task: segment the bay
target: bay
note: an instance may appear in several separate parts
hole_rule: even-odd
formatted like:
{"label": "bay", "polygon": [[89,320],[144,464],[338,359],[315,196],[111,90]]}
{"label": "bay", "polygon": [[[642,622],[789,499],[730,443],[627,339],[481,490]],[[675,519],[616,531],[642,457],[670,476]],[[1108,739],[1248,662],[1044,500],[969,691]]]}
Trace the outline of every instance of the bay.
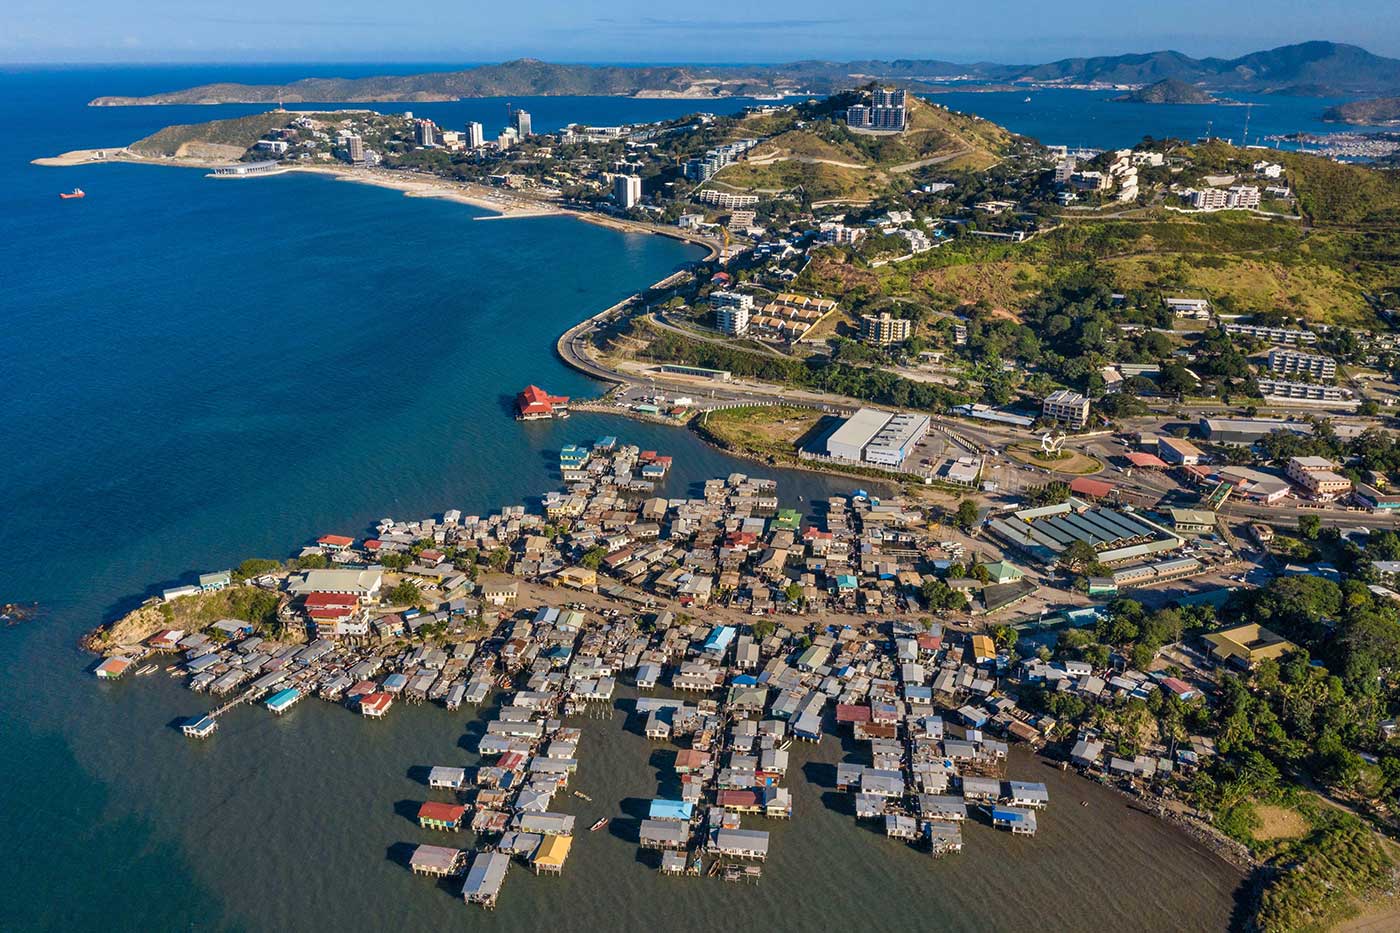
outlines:
{"label": "bay", "polygon": [[[1165,825],[1129,810],[1121,798],[1025,757],[1016,767],[1051,782],[1055,801],[1033,842],[972,826],[964,855],[937,862],[857,826],[825,785],[840,741],[799,749],[793,782],[799,819],[775,831],[773,862],[757,887],[661,879],[638,858],[624,817],[612,832],[583,835],[562,879],[512,871],[498,912],[487,915],[402,869],[403,845],[429,840],[404,813],[426,794],[415,769],[434,763],[471,763],[471,713],[401,707],[380,724],[313,700],[278,718],[256,707],[233,712],[211,742],[190,743],[170,726],[206,703],[163,675],[99,685],[76,639],[160,588],[251,555],[282,557],[325,531],[360,534],[374,521],[525,502],[559,483],[553,455],[562,444],[610,434],[675,455],[670,495],[736,469],[780,478],[784,500],[797,505],[851,489],[844,480],[760,469],[711,450],[683,431],[595,415],[521,427],[509,418],[508,398],[528,381],[574,396],[596,388],[553,357],[553,339],[568,325],[697,257],[687,245],[551,217],[479,223],[475,209],[311,176],[212,181],[196,171],[116,164],[57,171],[27,164],[36,155],[129,141],[173,121],[229,116],[240,108],[85,108],[97,94],[150,92],[213,79],[272,80],[273,69],[25,70],[0,73],[0,118],[20,132],[0,157],[0,428],[8,458],[0,477],[0,600],[39,601],[41,618],[0,631],[0,754],[8,765],[0,819],[10,854],[0,879],[0,927],[18,930],[357,930],[508,927],[515,929],[709,929],[720,916],[778,930],[868,925],[876,908],[881,929],[1077,929],[1109,922],[1120,929],[1225,928],[1239,877]],[[655,794],[665,757],[619,716],[587,724],[579,785],[596,803],[573,808],[584,824]],[[647,119],[695,110],[693,101],[525,100],[538,126]],[[55,193],[79,184],[90,193],[83,202],[60,202]],[[498,105],[471,101],[454,120]]]}

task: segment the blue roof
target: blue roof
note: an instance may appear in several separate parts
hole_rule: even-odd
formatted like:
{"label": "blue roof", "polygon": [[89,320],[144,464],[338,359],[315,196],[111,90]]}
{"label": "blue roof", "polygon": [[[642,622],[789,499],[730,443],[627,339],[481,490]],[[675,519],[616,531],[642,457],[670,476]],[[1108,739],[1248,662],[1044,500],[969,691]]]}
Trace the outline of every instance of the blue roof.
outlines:
{"label": "blue roof", "polygon": [[1028,822],[1029,814],[1019,809],[997,806],[993,806],[991,810],[991,814],[994,821],[1002,821],[1014,823],[1019,823]]}
{"label": "blue roof", "polygon": [[723,652],[733,640],[738,632],[733,626],[717,626],[711,630],[703,645],[705,651]]}
{"label": "blue roof", "polygon": [[407,685],[408,679],[406,675],[397,672],[389,675],[384,679],[383,684],[384,688],[401,688]]}
{"label": "blue roof", "polygon": [[282,708],[288,706],[300,697],[300,691],[296,688],[286,688],[276,693],[266,701],[266,705],[272,709]]}
{"label": "blue roof", "polygon": [[617,443],[617,438],[614,436],[605,436],[598,439],[594,446],[597,448],[606,449],[610,449],[616,447]]}
{"label": "blue roof", "polygon": [[734,685],[747,686],[757,685],[759,681],[757,678],[751,675],[740,675],[735,677],[734,677],[732,682]]}
{"label": "blue roof", "polygon": [[689,821],[693,810],[693,803],[678,800],[654,799],[650,803],[649,814],[649,819],[663,819]]}

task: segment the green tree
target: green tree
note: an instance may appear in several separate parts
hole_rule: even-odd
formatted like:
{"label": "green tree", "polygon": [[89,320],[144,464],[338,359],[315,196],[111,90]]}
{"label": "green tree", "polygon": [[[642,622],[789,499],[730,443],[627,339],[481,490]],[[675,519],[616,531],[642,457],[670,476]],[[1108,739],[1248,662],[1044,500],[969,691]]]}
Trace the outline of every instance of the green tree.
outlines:
{"label": "green tree", "polygon": [[403,606],[420,606],[423,600],[423,594],[417,583],[411,580],[402,580],[387,591],[386,596],[390,605]]}
{"label": "green tree", "polygon": [[597,570],[601,565],[603,560],[607,555],[607,549],[601,546],[595,546],[587,551],[581,556],[579,561],[580,565],[588,569]]}
{"label": "green tree", "polygon": [[1322,528],[1321,517],[1314,515],[1304,515],[1299,517],[1298,522],[1298,529],[1301,536],[1306,540],[1315,540],[1318,538]]}
{"label": "green tree", "polygon": [[970,499],[963,499],[958,506],[954,518],[954,523],[965,532],[970,532],[977,524],[979,511],[975,502]]}

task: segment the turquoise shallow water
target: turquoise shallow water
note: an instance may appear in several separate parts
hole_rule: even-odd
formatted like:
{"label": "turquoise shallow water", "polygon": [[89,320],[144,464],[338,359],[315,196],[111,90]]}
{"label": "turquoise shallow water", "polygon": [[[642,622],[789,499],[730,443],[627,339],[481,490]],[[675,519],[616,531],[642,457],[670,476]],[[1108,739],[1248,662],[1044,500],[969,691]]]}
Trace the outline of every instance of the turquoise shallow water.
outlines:
{"label": "turquoise shallow water", "polygon": [[[282,556],[321,532],[361,533],[371,521],[526,501],[558,483],[551,455],[562,443],[610,434],[676,455],[668,490],[680,494],[705,478],[751,467],[711,451],[683,432],[593,415],[520,427],[509,418],[508,397],[530,380],[571,395],[593,387],[553,358],[553,338],[571,322],[662,276],[697,254],[683,244],[552,218],[476,223],[474,209],[304,176],[214,182],[193,171],[114,165],[58,171],[28,165],[31,156],[133,139],[169,122],[227,114],[205,108],[92,110],[81,105],[97,93],[155,91],[217,76],[183,69],[0,73],[0,119],[21,131],[0,158],[0,429],[7,460],[0,474],[0,600],[39,600],[42,619],[0,631],[0,758],[7,762],[0,817],[9,856],[0,872],[0,927],[8,930],[199,929],[360,931],[394,928],[711,929],[720,910],[738,910],[748,925],[785,930],[867,925],[878,906],[881,928],[1013,929],[1033,922],[1046,928],[1221,929],[1228,919],[1236,875],[1153,820],[1127,811],[1121,800],[1050,772],[1059,803],[1031,845],[977,826],[962,857],[935,863],[858,827],[822,786],[840,743],[802,750],[793,776],[800,819],[777,830],[774,860],[757,888],[659,879],[637,859],[624,818],[609,833],[585,834],[559,880],[512,871],[499,912],[485,915],[404,871],[398,860],[403,844],[425,840],[403,811],[424,793],[414,767],[473,760],[461,743],[472,713],[400,708],[378,725],[314,700],[277,719],[256,708],[235,711],[212,742],[189,743],[168,726],[206,704],[163,676],[103,686],[87,675],[77,637],[158,588],[251,555]],[[579,784],[596,803],[568,802],[583,824],[653,794],[666,756],[618,720],[588,724]],[[537,127],[572,119],[607,123],[686,112],[685,102],[531,100]],[[789,502],[848,489],[845,481],[780,473]],[[89,197],[61,203],[55,193],[80,184]]]}

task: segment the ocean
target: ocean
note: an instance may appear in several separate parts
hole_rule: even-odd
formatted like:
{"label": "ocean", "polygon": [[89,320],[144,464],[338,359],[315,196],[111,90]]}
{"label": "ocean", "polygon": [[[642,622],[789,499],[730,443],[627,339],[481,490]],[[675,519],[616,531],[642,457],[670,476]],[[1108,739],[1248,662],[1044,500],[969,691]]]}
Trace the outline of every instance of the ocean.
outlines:
{"label": "ocean", "polygon": [[[1241,879],[1187,838],[1099,787],[1021,756],[1015,774],[1049,782],[1054,800],[1034,841],[970,826],[964,854],[937,861],[858,826],[830,787],[830,764],[848,751],[837,738],[794,752],[795,821],[774,829],[773,855],[758,886],[658,878],[630,839],[640,801],[656,793],[667,755],[623,719],[586,723],[578,786],[595,800],[563,802],[583,826],[604,813],[617,817],[607,833],[582,834],[561,879],[512,870],[496,913],[484,913],[402,867],[405,845],[434,840],[410,820],[425,765],[474,762],[467,736],[479,711],[399,707],[377,724],[314,699],[277,718],[258,707],[234,710],[209,742],[186,741],[172,726],[208,704],[162,674],[100,685],[77,638],[162,588],[252,556],[284,557],[323,532],[362,535],[374,521],[526,503],[559,483],[553,455],[562,444],[610,434],[676,457],[666,492],[683,496],[706,478],[737,470],[780,478],[784,500],[799,505],[852,488],[844,479],[761,469],[711,450],[683,431],[594,414],[522,426],[510,419],[509,398],[529,381],[574,396],[597,388],[554,358],[553,339],[573,322],[697,258],[693,246],[552,217],[477,223],[477,209],[304,175],[214,181],[193,170],[115,164],[66,169],[32,167],[27,160],[76,148],[126,143],[172,122],[209,119],[257,108],[85,108],[100,93],[145,93],[217,79],[267,81],[347,69],[16,69],[0,72],[0,120],[14,130],[0,162],[0,426],[8,461],[0,475],[0,601],[39,602],[39,618],[0,630],[0,756],[8,765],[0,816],[9,853],[0,885],[0,926],[7,930],[166,930],[599,929],[707,930],[718,922],[786,930],[875,925],[882,929],[1226,929]],[[544,130],[570,121],[612,123],[689,113],[695,102],[552,98],[516,100]],[[486,120],[497,101],[406,107]],[[55,197],[76,185],[89,192],[82,202]]]}

